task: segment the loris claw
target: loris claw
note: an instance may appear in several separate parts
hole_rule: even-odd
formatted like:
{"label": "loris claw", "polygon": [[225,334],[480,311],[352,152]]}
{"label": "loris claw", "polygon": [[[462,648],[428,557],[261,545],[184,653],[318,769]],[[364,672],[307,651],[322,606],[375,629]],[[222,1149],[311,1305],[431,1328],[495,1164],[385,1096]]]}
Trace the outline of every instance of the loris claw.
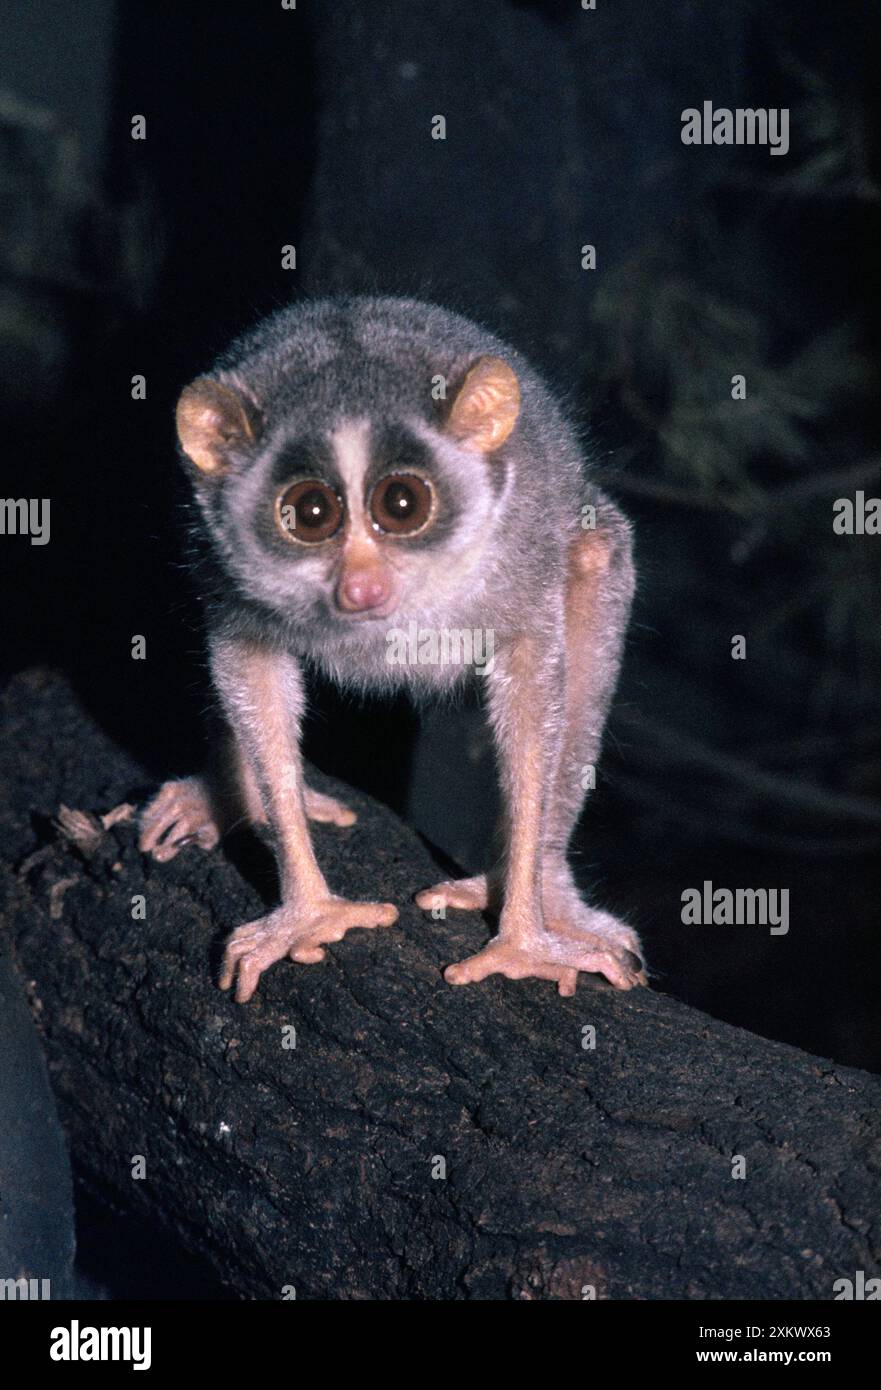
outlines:
{"label": "loris claw", "polygon": [[[235,932],[228,946],[222,981],[249,999],[263,969],[284,955],[311,964],[351,927],[390,923],[389,904],[342,904],[328,888],[312,849],[307,817],[346,823],[346,810],[305,788],[298,746],[304,706],[302,668],[309,663],[344,688],[432,695],[480,679],[497,748],[508,835],[499,893],[499,936],[473,960],[449,967],[446,977],[456,984],[494,972],[550,978],[569,994],[580,971],[603,974],[620,989],[645,981],[638,938],[627,926],[581,901],[566,864],[566,847],[581,808],[615,683],[634,582],[629,523],[591,481],[574,432],[541,379],[516,351],[464,318],[410,299],[356,297],[292,306],[258,325],[181,393],[176,416],[181,457],[193,485],[198,576],[203,580],[212,676],[231,733],[249,818],[268,818],[277,848],[283,901],[272,914]],[[144,815],[142,845],[159,858],[170,858],[183,841],[214,842],[220,828],[191,781],[162,792]],[[482,907],[488,898],[480,878],[421,892],[419,904],[428,908],[439,893],[450,906]],[[407,645],[412,632],[428,638],[430,656]]]}

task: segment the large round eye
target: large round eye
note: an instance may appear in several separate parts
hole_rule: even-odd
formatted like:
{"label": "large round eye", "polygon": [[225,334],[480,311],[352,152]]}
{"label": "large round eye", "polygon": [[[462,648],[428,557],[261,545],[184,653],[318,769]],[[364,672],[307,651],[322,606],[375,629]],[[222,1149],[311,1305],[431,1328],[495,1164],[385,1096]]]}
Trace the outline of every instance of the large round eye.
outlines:
{"label": "large round eye", "polygon": [[310,479],[297,482],[283,492],[277,500],[277,517],[279,525],[288,537],[304,544],[315,544],[325,541],[334,535],[342,523],[344,511],[342,500],[333,489],[321,480]]}
{"label": "large round eye", "polygon": [[370,510],[373,521],[380,530],[394,534],[411,535],[420,530],[427,524],[432,512],[433,494],[430,484],[422,477],[414,474],[400,473],[386,476],[375,486],[370,499]]}

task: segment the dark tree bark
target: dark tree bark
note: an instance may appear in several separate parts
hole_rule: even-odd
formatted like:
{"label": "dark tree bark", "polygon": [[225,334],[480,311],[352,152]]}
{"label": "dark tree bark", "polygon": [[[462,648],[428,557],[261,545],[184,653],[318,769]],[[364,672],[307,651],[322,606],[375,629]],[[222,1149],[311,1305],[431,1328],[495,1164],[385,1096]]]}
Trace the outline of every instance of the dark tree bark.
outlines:
{"label": "dark tree bark", "polygon": [[[583,986],[565,1001],[537,982],[492,982],[456,991],[442,982],[441,967],[478,946],[488,929],[473,915],[431,923],[408,903],[413,891],[440,875],[420,841],[385,809],[346,789],[361,818],[349,832],[317,828],[317,850],[335,890],[396,900],[401,922],[385,932],[357,932],[332,949],[325,966],[278,965],[264,978],[254,1003],[240,1007],[214,987],[219,947],[228,930],[258,913],[273,890],[265,849],[248,839],[208,856],[192,848],[163,868],[139,854],[130,820],[106,827],[93,816],[65,817],[63,833],[52,822],[62,804],[102,814],[143,792],[143,773],[90,722],[62,679],[36,670],[14,679],[3,697],[2,857],[3,917],[46,1046],[52,1077],[76,1161],[115,1201],[173,1231],[242,1296],[278,1298],[288,1284],[303,1298],[582,1298],[585,1285],[604,1298],[832,1298],[834,1279],[878,1271],[877,1181],[881,1157],[878,1080],[712,1020],[651,988],[624,996]],[[732,1155],[745,1156],[746,1178],[732,1179]],[[596,1028],[596,1050],[582,1048],[585,1025]],[[132,918],[132,899],[145,898],[146,921]],[[130,1176],[136,1154],[147,1162],[143,1181]],[[296,1049],[281,1045],[293,1025]]]}
{"label": "dark tree bark", "polygon": [[[38,1036],[35,1030],[20,979],[11,962],[9,933],[0,932],[0,1286],[8,1279],[28,1280],[28,1298],[32,1279],[40,1297],[48,1289],[54,1299],[71,1298],[74,1249],[74,1212],[70,1164]],[[0,1298],[8,1297],[4,1287]]]}

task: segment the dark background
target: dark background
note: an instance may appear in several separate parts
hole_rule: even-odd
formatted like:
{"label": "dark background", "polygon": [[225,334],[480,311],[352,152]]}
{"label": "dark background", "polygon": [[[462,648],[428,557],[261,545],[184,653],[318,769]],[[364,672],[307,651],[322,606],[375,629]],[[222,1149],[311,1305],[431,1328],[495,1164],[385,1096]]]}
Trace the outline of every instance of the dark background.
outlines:
{"label": "dark background", "polygon": [[[878,852],[881,845],[881,537],[833,535],[832,503],[838,496],[881,495],[881,468],[872,418],[878,353],[879,158],[876,96],[881,18],[873,3],[765,5],[748,0],[601,0],[592,12],[572,0],[381,0],[184,6],[152,0],[82,0],[77,4],[0,2],[0,314],[5,496],[52,497],[52,543],[0,537],[5,593],[3,675],[37,662],[65,669],[86,706],[154,779],[196,769],[206,695],[199,628],[180,557],[172,412],[177,393],[233,335],[290,298],[342,289],[415,292],[457,308],[509,336],[546,371],[579,422],[602,483],[635,520],[640,587],[599,783],[575,840],[578,868],[602,905],[627,915],[642,931],[656,985],[723,1019],[850,1064],[878,1070]],[[406,705],[360,707],[317,689],[307,749],[320,766],[381,796],[462,865],[481,863],[492,818],[492,775],[471,709],[418,718]],[[718,106],[789,107],[791,150],[682,146],[680,112],[708,99]],[[682,926],[680,894],[708,879],[719,887],[790,888],[790,934],[744,926]],[[730,401],[733,374],[747,376],[747,401]],[[131,401],[132,374],[147,375],[147,400]],[[281,246],[297,245],[297,271],[281,270]],[[147,636],[148,660],[131,661],[132,635]],[[597,246],[597,270],[580,269],[582,244]],[[731,660],[732,635],[747,637],[747,661]],[[129,138],[134,114],[146,116],[147,140]],[[447,140],[430,139],[430,120],[445,114]]]}

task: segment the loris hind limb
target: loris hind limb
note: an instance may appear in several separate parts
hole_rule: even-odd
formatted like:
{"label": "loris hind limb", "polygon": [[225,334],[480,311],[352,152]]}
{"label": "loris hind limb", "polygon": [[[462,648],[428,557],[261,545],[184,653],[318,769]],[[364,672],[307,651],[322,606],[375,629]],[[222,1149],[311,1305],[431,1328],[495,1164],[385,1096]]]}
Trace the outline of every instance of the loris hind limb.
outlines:
{"label": "loris hind limb", "polygon": [[[466,984],[498,972],[513,978],[536,975],[556,981],[561,994],[574,994],[578,970],[603,975],[619,989],[647,983],[637,933],[608,913],[590,906],[581,897],[566,857],[567,846],[587,792],[586,773],[595,769],[606,715],[615,684],[634,584],[629,526],[606,498],[599,498],[597,529],[586,531],[571,543],[565,593],[565,638],[562,653],[537,653],[524,638],[510,658],[521,670],[504,667],[491,694],[500,763],[510,809],[508,833],[509,881],[497,937],[475,956],[446,969],[445,978],[452,984]],[[426,911],[440,906],[476,910],[500,906],[501,875],[493,874],[443,882],[418,893],[415,901]],[[541,682],[530,681],[530,666],[553,663],[558,656],[563,696],[561,715],[563,738],[555,757],[553,737],[542,737],[540,712]],[[511,873],[516,861],[523,866],[519,876]],[[521,767],[526,749],[531,762]]]}
{"label": "loris hind limb", "polygon": [[[141,813],[139,847],[160,862],[170,861],[189,843],[206,850],[214,848],[225,835],[242,826],[266,824],[267,818],[255,779],[233,737],[226,737],[214,752],[211,768],[205,774],[166,781]],[[356,822],[356,813],[339,800],[304,785],[304,802],[307,819],[346,828]]]}

